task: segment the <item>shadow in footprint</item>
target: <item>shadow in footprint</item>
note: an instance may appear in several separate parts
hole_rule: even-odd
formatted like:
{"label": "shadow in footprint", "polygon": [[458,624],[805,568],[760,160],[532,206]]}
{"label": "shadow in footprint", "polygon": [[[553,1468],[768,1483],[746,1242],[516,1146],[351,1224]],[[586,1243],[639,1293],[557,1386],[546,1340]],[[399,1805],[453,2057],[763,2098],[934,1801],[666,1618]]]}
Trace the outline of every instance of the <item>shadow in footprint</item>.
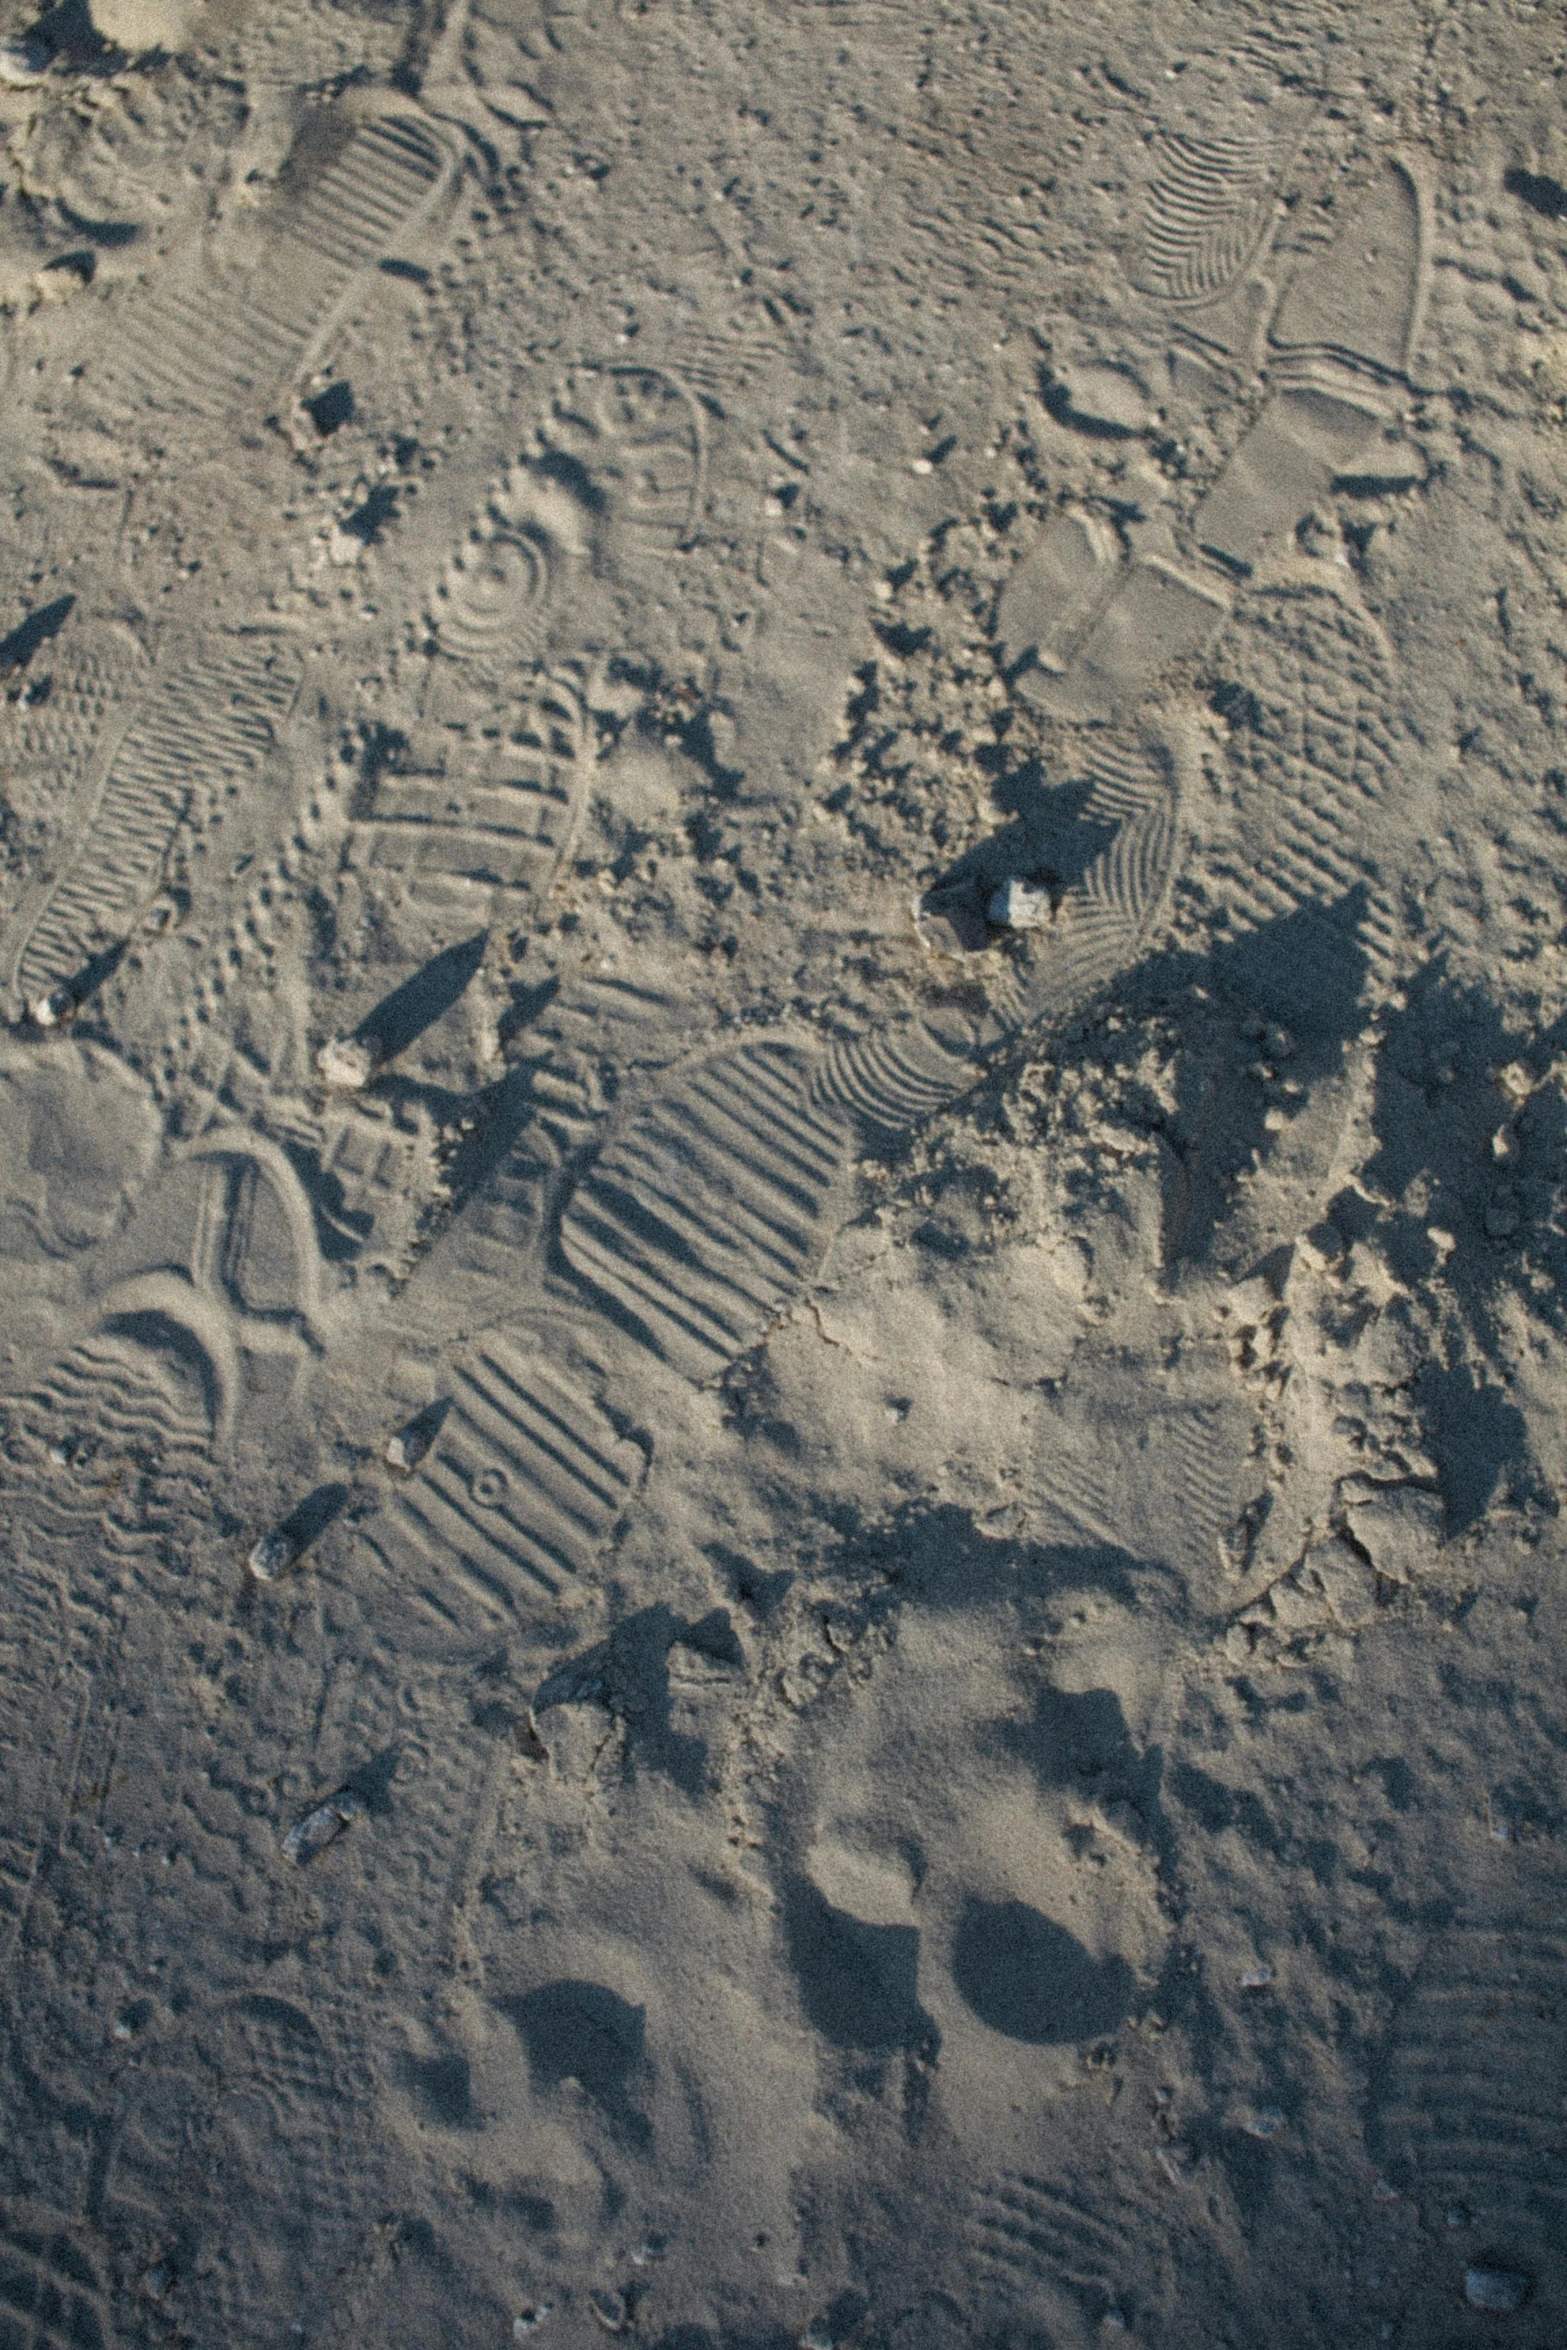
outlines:
{"label": "shadow in footprint", "polygon": [[302,1553],[315,1542],[346,1506],[351,1496],[349,1487],[342,1483],[328,1483],[316,1489],[302,1500],[282,1523],[279,1530],[293,1542],[297,1553]]}
{"label": "shadow in footprint", "polygon": [[459,1000],[481,964],[488,936],[482,931],[467,940],[444,950],[378,1004],[359,1024],[354,1033],[357,1040],[376,1045],[382,1060],[392,1060],[402,1053]]}
{"label": "shadow in footprint", "polygon": [[645,2072],[645,2011],[626,2002],[605,1986],[584,1980],[559,1980],[497,2004],[522,2037],[534,2082],[550,2088],[573,2079],[625,2142],[642,2150],[652,2144],[652,2126],[633,2098],[633,2086]]}
{"label": "shadow in footprint", "polygon": [[25,667],[42,645],[57,634],[74,607],[75,596],[67,594],[34,611],[0,639],[0,674]]}
{"label": "shadow in footprint", "polygon": [[971,1897],[961,1917],[954,1944],[953,1979],[966,2004],[982,2023],[1008,2038],[1035,2045],[1076,2044],[1115,2030],[1128,2015],[1136,1987],[1131,1969],[1119,1958],[1096,1959],[1064,1927],[1022,1902],[988,1903]]}
{"label": "shadow in footprint", "polygon": [[785,1897],[785,1929],[790,1961],[798,1980],[803,2005],[810,2023],[827,2041],[840,2048],[873,2051],[908,2047],[934,2038],[934,2028],[918,2002],[919,1933],[912,1927],[870,1924],[832,1906],[806,1880],[794,1880]]}

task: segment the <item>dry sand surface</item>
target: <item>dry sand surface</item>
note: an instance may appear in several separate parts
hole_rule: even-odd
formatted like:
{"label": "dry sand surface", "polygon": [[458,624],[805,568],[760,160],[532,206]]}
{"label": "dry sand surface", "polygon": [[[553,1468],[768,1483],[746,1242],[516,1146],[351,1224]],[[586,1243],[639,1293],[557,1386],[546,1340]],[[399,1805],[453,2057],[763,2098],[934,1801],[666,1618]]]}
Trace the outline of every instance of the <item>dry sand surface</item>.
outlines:
{"label": "dry sand surface", "polygon": [[610,2332],[661,2350],[1454,2349],[1567,2342],[1567,1623],[1559,1503],[1567,1457],[1567,19],[1541,0],[79,0],[0,0],[0,993],[0,2344],[7,2350],[586,2350]]}

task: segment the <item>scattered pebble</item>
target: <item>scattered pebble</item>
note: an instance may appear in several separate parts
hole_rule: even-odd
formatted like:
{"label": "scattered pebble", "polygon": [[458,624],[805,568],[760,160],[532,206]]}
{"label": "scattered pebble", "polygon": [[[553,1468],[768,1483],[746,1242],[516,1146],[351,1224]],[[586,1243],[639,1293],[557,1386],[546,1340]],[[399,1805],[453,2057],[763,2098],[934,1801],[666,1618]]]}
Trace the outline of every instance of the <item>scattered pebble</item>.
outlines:
{"label": "scattered pebble", "polygon": [[552,2313],[552,2305],[545,2303],[527,2305],[515,2319],[513,2325],[514,2340],[524,2340],[542,2325]]}
{"label": "scattered pebble", "polygon": [[1529,2294],[1531,2279],[1523,2273],[1484,2265],[1470,2265],[1465,2269],[1464,2284],[1465,2299],[1471,2308],[1493,2314],[1513,2314],[1522,2308]]}
{"label": "scattered pebble", "polygon": [[36,999],[32,1007],[32,1015],[37,1025],[47,1030],[66,1023],[77,1008],[75,997],[70,989],[62,985],[52,988]]}
{"label": "scattered pebble", "polygon": [[321,1047],[316,1056],[317,1069],[324,1082],[334,1089],[352,1091],[364,1090],[375,1074],[383,1057],[376,1039],[359,1036],[333,1038]]}
{"label": "scattered pebble", "polygon": [[283,1840],[283,1850],[286,1858],[298,1865],[303,1865],[332,1843],[365,1808],[363,1800],[349,1789],[342,1789],[294,1825]]}
{"label": "scattered pebble", "polygon": [[1260,1963],[1243,1970],[1240,1979],[1240,1988],[1245,1991],[1256,1990],[1270,1985],[1275,1980],[1275,1970],[1270,1964]]}
{"label": "scattered pebble", "polygon": [[1052,920],[1052,901],[1048,889],[1018,877],[1011,877],[993,894],[986,911],[991,922],[1016,930],[1046,928]]}
{"label": "scattered pebble", "polygon": [[1285,2127],[1285,2116],[1280,2108],[1269,2106],[1252,2109],[1239,2118],[1239,2126],[1248,2134],[1258,2139],[1267,2140],[1276,2137]]}
{"label": "scattered pebble", "polygon": [[250,1552],[248,1563],[251,1574],[259,1581],[270,1582],[277,1580],[291,1568],[298,1555],[298,1544],[294,1537],[284,1529],[276,1529],[260,1537]]}
{"label": "scattered pebble", "polygon": [[386,1462],[393,1470],[403,1474],[411,1474],[428,1451],[433,1433],[421,1414],[388,1439],[385,1451]]}
{"label": "scattered pebble", "polygon": [[588,2306],[595,2319],[608,2333],[619,2334],[626,2330],[630,2321],[630,2311],[625,2296],[615,2291],[595,2290],[588,2294]]}

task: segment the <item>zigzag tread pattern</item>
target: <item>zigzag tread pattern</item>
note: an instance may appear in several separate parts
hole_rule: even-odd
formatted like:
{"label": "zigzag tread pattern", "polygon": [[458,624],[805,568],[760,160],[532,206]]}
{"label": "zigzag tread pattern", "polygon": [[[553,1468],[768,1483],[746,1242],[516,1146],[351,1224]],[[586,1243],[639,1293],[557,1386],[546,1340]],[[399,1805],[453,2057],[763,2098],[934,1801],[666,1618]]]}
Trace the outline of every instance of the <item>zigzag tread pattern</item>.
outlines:
{"label": "zigzag tread pattern", "polygon": [[1107,2189],[1091,2197],[1024,2174],[1006,2174],[971,2199],[969,2231],[982,2279],[1003,2298],[1033,2295],[1042,2284],[1062,2289],[1100,2316],[1150,2298],[1165,2265],[1161,2255],[1166,2232],[1146,2211]]}
{"label": "zigzag tread pattern", "polygon": [[209,790],[240,779],[254,767],[271,741],[273,725],[293,700],[296,672],[270,649],[237,646],[190,660],[152,692],[114,753],[103,788],[73,860],[47,902],[20,956],[17,975],[28,998],[76,972],[90,953],[156,885],[167,851],[198,784]]}
{"label": "zigzag tread pattern", "polygon": [[816,1249],[820,1213],[844,1158],[845,1132],[810,1096],[810,1071],[787,1046],[759,1043],[703,1063],[633,1116],[580,1181],[561,1218],[560,1245],[567,1263],[617,1320],[647,1347],[694,1378],[708,1378],[757,1341],[780,1306],[795,1294]]}
{"label": "zigzag tread pattern", "polygon": [[1148,194],[1135,281],[1142,291],[1175,304],[1199,304],[1217,298],[1235,282],[1266,236],[1273,209],[1273,153],[1269,141],[1243,135],[1197,137],[1171,133],[1161,139],[1158,170]]}
{"label": "zigzag tread pattern", "polygon": [[618,1434],[593,1393],[523,1336],[498,1334],[477,1345],[458,1369],[449,1411],[423,1465],[387,1511],[386,1525],[370,1535],[390,1571],[439,1619],[455,1622],[477,1607],[484,1620],[502,1619],[521,1605],[556,1597],[590,1570],[640,1481],[645,1464],[639,1448]]}
{"label": "zigzag tread pattern", "polygon": [[[1399,758],[1388,715],[1391,687],[1379,646],[1333,598],[1285,596],[1255,615],[1259,624],[1232,640],[1231,653],[1247,680],[1246,719],[1231,735],[1230,757],[1237,788],[1235,837],[1220,847],[1215,870],[1234,892],[1236,912],[1253,924],[1343,900],[1359,887],[1375,895],[1378,878],[1378,827],[1387,821]],[[1381,951],[1390,951],[1395,933],[1384,910],[1378,910],[1369,925]]]}

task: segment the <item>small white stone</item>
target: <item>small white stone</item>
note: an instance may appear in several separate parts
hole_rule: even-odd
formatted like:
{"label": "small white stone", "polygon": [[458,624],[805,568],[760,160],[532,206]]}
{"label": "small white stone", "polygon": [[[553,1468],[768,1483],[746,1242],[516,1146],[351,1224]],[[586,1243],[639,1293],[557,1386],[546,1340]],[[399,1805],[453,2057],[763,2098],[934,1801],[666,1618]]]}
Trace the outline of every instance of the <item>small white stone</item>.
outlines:
{"label": "small white stone", "polygon": [[986,910],[989,921],[1013,929],[1032,929],[1048,927],[1052,918],[1052,902],[1048,890],[1014,875],[992,895]]}
{"label": "small white stone", "polygon": [[552,2312],[552,2305],[545,2303],[529,2304],[514,2320],[513,2329],[514,2339],[521,2341],[526,2339],[546,2321]]}
{"label": "small white stone", "polygon": [[298,1554],[298,1546],[293,1536],[280,1528],[262,1536],[251,1550],[248,1561],[250,1572],[258,1581],[271,1582],[280,1578],[293,1564]]}
{"label": "small white stone", "polygon": [[912,461],[911,470],[917,475],[929,475],[934,469],[932,459],[921,457]]}
{"label": "small white stone", "polygon": [[1525,2274],[1484,2265],[1471,2265],[1465,2270],[1464,2287],[1466,2301],[1474,2309],[1493,2314],[1513,2314],[1522,2308],[1529,2294],[1531,2280]]}
{"label": "small white stone", "polygon": [[375,1039],[356,1036],[333,1038],[321,1047],[316,1056],[317,1069],[324,1082],[336,1090],[361,1091],[369,1084],[380,1064],[380,1051]]}
{"label": "small white stone", "polygon": [[41,1028],[54,1028],[68,1020],[77,1007],[75,998],[70,989],[62,985],[52,988],[36,999],[32,1007],[33,1018]]}
{"label": "small white stone", "polygon": [[1247,1991],[1263,1988],[1271,1984],[1275,1978],[1275,1970],[1270,1964],[1260,1963],[1243,1970],[1240,1979],[1240,1989]]}
{"label": "small white stone", "polygon": [[1269,2106],[1251,2109],[1240,2117],[1240,2127],[1249,2135],[1262,2140],[1271,2139],[1279,2135],[1285,2125],[1285,2116],[1280,2108]]}
{"label": "small white stone", "polygon": [[431,1441],[431,1432],[418,1418],[388,1438],[385,1455],[388,1466],[402,1474],[411,1474],[427,1452]]}

